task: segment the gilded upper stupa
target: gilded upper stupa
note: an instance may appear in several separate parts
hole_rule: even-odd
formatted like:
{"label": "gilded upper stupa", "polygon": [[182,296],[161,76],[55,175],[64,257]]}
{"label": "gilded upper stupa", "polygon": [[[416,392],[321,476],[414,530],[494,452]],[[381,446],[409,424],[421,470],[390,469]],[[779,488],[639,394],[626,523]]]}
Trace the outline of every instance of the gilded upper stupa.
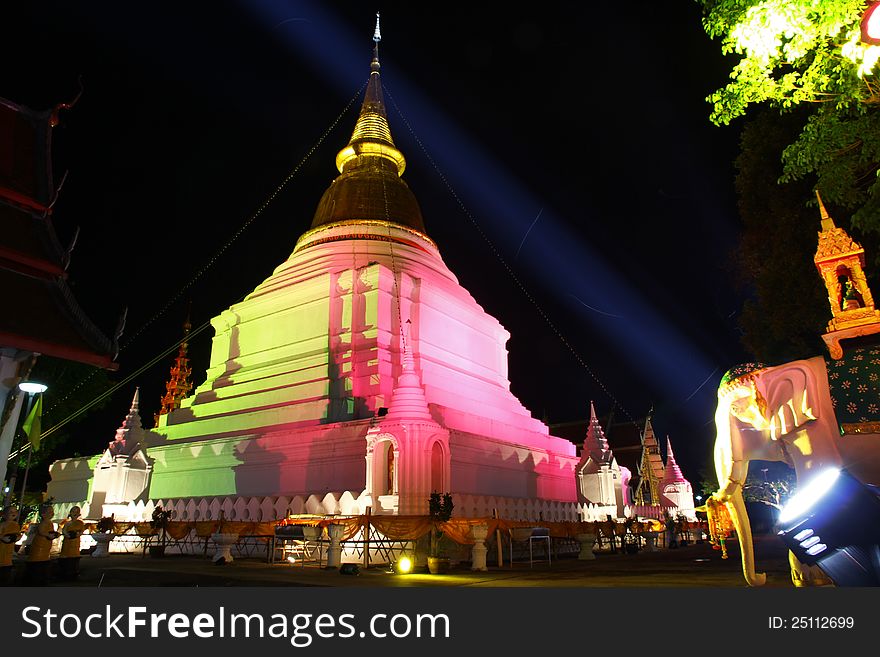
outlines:
{"label": "gilded upper stupa", "polygon": [[321,198],[311,224],[312,229],[338,223],[389,222],[413,229],[422,234],[426,233],[418,201],[401,177],[406,167],[406,160],[393,141],[387,117],[382,88],[378,47],[381,38],[377,14],[371,70],[361,110],[349,142],[336,156],[336,166],[340,173]]}

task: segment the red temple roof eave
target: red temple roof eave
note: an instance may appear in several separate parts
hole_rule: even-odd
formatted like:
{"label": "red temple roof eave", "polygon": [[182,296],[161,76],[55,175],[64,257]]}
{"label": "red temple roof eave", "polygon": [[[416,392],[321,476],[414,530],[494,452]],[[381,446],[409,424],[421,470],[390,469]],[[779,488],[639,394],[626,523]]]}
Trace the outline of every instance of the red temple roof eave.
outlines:
{"label": "red temple roof eave", "polygon": [[0,245],[0,268],[39,278],[50,279],[57,277],[67,278],[67,272],[60,266],[54,263],[41,259],[33,258],[19,252],[7,249]]}
{"label": "red temple roof eave", "polygon": [[78,362],[113,371],[118,370],[119,365],[108,356],[69,346],[4,332],[0,332],[0,345],[41,354],[67,360]]}
{"label": "red temple roof eave", "polygon": [[8,201],[27,210],[51,214],[52,208],[26,195],[4,186],[0,185],[0,198]]}

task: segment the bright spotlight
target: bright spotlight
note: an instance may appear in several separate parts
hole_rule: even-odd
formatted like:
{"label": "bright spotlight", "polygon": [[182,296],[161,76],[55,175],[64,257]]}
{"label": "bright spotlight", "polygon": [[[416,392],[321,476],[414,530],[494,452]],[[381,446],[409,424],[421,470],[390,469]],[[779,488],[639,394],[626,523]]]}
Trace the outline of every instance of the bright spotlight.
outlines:
{"label": "bright spotlight", "polygon": [[413,566],[412,561],[408,556],[404,556],[394,563],[394,571],[398,574],[406,574],[411,572]]}
{"label": "bright spotlight", "polygon": [[22,391],[33,394],[37,394],[45,392],[49,387],[45,385],[37,382],[29,381],[19,383],[19,387]]}
{"label": "bright spotlight", "polygon": [[807,485],[790,499],[780,513],[778,521],[781,524],[786,524],[799,517],[807,511],[819,500],[823,497],[834,484],[839,476],[840,471],[834,467],[824,471],[809,481]]}
{"label": "bright spotlight", "polygon": [[800,562],[809,565],[817,565],[837,586],[880,586],[880,489],[861,482],[844,470],[829,469],[821,472],[808,483],[782,510],[779,517],[779,535]]}
{"label": "bright spotlight", "polygon": [[294,556],[288,556],[287,558],[287,562],[292,564],[296,562],[296,560]]}

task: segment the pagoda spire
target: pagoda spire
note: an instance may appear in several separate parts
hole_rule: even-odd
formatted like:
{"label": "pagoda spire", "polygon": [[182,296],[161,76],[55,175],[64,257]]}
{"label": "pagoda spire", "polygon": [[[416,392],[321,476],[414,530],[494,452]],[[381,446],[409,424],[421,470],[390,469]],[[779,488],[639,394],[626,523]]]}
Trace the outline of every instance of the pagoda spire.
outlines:
{"label": "pagoda spire", "polygon": [[610,461],[610,450],[608,442],[596,414],[594,404],[591,400],[591,416],[583,448],[584,452],[593,456],[594,460],[603,462]]}
{"label": "pagoda spire", "polygon": [[[323,194],[311,222],[311,230],[300,238],[297,244],[298,249],[312,242],[313,236],[322,242],[352,239],[388,240],[408,243],[414,230],[418,238],[429,240],[418,201],[402,177],[406,166],[406,159],[393,141],[384,100],[379,58],[380,27],[377,15],[369,74],[362,105],[349,141],[336,155],[335,163],[339,173]],[[398,229],[410,234],[405,237]]]}
{"label": "pagoda spire", "polygon": [[641,437],[642,451],[639,467],[639,483],[635,495],[637,503],[641,505],[656,505],[660,504],[659,482],[663,480],[665,473],[658,443],[655,437],[650,414],[646,419],[644,430]]}
{"label": "pagoda spire", "polygon": [[836,228],[833,220],[828,213],[821,198],[818,188],[815,192],[820,211],[821,223],[822,231],[831,231]]}
{"label": "pagoda spire", "polygon": [[166,384],[166,392],[161,401],[161,407],[154,417],[154,422],[158,425],[159,417],[179,408],[181,400],[187,396],[193,387],[190,380],[191,370],[187,354],[188,346],[188,336],[191,326],[189,311],[184,324],[184,338],[180,345],[178,354],[170,370],[169,380]]}
{"label": "pagoda spire", "polygon": [[[411,352],[411,339],[406,339],[403,344],[402,363],[402,370],[393,390],[386,417],[390,419],[426,420],[433,421],[419,375],[416,370],[413,356]],[[411,321],[407,320],[406,331],[408,335]]]}
{"label": "pagoda spire", "polygon": [[380,22],[380,15],[378,11],[376,14],[376,24],[373,37],[374,44],[373,57],[371,65],[371,71],[378,71],[380,67],[378,51],[379,42],[381,41]]}
{"label": "pagoda spire", "polygon": [[143,432],[142,421],[139,412],[139,386],[135,391],[129,411],[123,421],[121,425],[116,432],[114,441],[109,444],[108,448],[113,456],[131,454],[134,450],[141,442]]}
{"label": "pagoda spire", "polygon": [[349,169],[364,166],[377,159],[391,163],[399,176],[403,175],[406,165],[405,157],[395,146],[388,123],[379,70],[378,46],[381,39],[379,24],[379,13],[377,19],[373,39],[374,43],[373,56],[370,67],[371,72],[361,110],[349,143],[336,156],[336,166],[341,174]]}
{"label": "pagoda spire", "polygon": [[676,462],[669,437],[667,435],[667,458],[665,468],[664,482],[681,482],[686,481],[680,468]]}

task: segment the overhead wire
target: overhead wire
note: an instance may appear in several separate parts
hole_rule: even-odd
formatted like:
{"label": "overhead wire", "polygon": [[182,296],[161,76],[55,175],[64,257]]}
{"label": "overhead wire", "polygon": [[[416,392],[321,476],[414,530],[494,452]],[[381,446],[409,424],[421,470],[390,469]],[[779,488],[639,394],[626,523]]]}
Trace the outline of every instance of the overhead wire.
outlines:
{"label": "overhead wire", "polygon": [[[162,352],[110,388],[99,395],[60,422],[53,425],[41,434],[41,439],[45,439],[95,406],[111,396],[118,390],[152,367],[171,353],[185,341],[190,340],[209,327],[211,323],[207,321],[167,348]],[[30,442],[26,444],[11,454],[10,459],[26,452],[30,447]]]}
{"label": "overhead wire", "polygon": [[[349,111],[354,102],[358,99],[366,86],[366,81],[359,88],[340,112],[295,166],[236,231],[166,304],[158,312],[153,315],[120,347],[120,351],[128,347],[151,325],[168,311],[188,289],[194,285],[217,261],[220,257],[269,206],[283,190]],[[96,404],[110,396],[122,386],[151,367],[178,347],[187,338],[186,336],[123,380],[88,403],[66,418],[53,425],[42,436],[48,436],[75,419]],[[44,413],[48,415],[92,378],[98,372],[97,367],[70,389]],[[190,340],[208,327],[211,322],[206,322],[189,333]],[[16,456],[30,447],[29,443],[8,458]]]}

